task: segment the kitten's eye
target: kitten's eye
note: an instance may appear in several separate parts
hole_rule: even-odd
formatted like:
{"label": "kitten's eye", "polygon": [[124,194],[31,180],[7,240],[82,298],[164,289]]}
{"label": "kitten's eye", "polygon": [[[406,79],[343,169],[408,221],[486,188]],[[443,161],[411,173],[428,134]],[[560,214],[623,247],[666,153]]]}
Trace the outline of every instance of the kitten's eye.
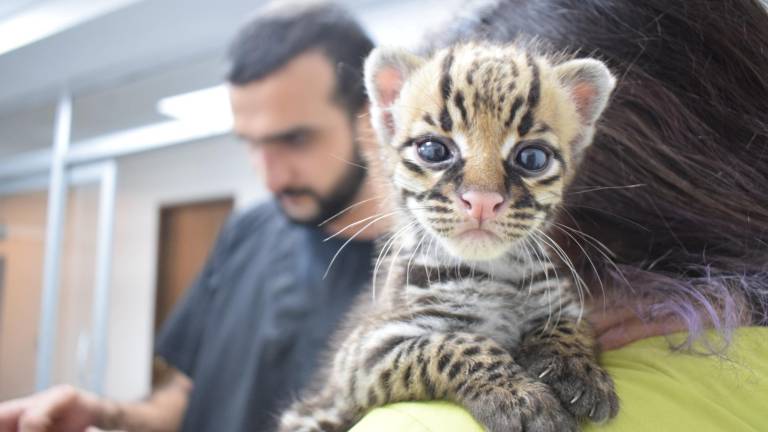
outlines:
{"label": "kitten's eye", "polygon": [[417,144],[417,153],[421,159],[429,163],[440,163],[449,160],[452,156],[451,152],[447,145],[435,139],[429,139]]}
{"label": "kitten's eye", "polygon": [[536,172],[544,170],[549,165],[550,157],[549,153],[541,147],[532,145],[525,147],[518,152],[515,162],[521,167],[527,171]]}

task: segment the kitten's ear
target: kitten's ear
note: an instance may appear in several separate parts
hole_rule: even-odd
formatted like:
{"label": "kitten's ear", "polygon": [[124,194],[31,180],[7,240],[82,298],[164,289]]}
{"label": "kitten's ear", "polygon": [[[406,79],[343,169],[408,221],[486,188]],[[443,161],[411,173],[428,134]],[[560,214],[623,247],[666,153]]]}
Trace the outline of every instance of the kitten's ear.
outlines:
{"label": "kitten's ear", "polygon": [[389,143],[395,130],[394,116],[391,110],[392,106],[399,96],[405,82],[410,76],[417,69],[424,63],[423,59],[405,50],[396,48],[375,48],[367,58],[365,64],[365,80],[366,90],[371,102],[372,123],[382,143]]}
{"label": "kitten's ear", "polygon": [[574,59],[554,67],[556,75],[575,103],[583,125],[592,126],[602,113],[606,106],[610,95],[617,82],[609,70],[602,62],[592,59]]}

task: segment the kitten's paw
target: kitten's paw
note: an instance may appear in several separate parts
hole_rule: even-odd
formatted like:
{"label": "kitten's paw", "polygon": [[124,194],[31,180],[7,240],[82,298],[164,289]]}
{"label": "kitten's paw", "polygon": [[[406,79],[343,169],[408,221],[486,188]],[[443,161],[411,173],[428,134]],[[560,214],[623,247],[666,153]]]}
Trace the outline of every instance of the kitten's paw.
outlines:
{"label": "kitten's paw", "polygon": [[567,356],[569,357],[553,357],[539,360],[528,366],[528,371],[543,382],[552,387],[561,400],[563,406],[576,417],[589,419],[596,422],[601,422],[617,416],[619,406],[619,401],[616,394],[613,381],[606,371],[601,367],[592,358]]}
{"label": "kitten's paw", "polygon": [[295,409],[289,410],[282,415],[276,432],[341,432],[349,429],[349,425],[345,423],[336,415],[330,415],[334,412],[327,410],[317,410],[313,411],[314,407],[310,406],[301,406],[295,405]]}
{"label": "kitten's paw", "polygon": [[575,418],[563,408],[561,403],[549,387],[539,382],[531,381],[512,382],[502,387],[484,388],[470,395],[469,399],[463,402],[477,420],[491,432],[574,432],[578,431],[578,425]]}

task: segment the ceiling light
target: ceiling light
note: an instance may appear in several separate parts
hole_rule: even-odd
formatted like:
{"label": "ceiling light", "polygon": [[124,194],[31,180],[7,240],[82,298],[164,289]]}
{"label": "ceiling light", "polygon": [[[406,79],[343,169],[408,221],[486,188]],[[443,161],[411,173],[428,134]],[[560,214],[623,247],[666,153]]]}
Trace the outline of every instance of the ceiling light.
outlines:
{"label": "ceiling light", "polygon": [[227,85],[222,85],[164,98],[157,103],[157,110],[162,114],[185,123],[205,124],[216,128],[231,127],[233,122]]}

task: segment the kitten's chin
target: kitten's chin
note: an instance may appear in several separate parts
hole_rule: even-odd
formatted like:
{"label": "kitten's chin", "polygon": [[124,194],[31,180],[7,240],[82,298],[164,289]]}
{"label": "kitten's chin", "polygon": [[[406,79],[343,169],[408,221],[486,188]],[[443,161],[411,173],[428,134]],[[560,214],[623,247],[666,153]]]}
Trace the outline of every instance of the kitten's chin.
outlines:
{"label": "kitten's chin", "polygon": [[509,248],[510,244],[494,233],[483,229],[470,229],[450,238],[443,238],[443,243],[448,252],[460,259],[474,261],[484,261],[496,259],[505,253]]}

